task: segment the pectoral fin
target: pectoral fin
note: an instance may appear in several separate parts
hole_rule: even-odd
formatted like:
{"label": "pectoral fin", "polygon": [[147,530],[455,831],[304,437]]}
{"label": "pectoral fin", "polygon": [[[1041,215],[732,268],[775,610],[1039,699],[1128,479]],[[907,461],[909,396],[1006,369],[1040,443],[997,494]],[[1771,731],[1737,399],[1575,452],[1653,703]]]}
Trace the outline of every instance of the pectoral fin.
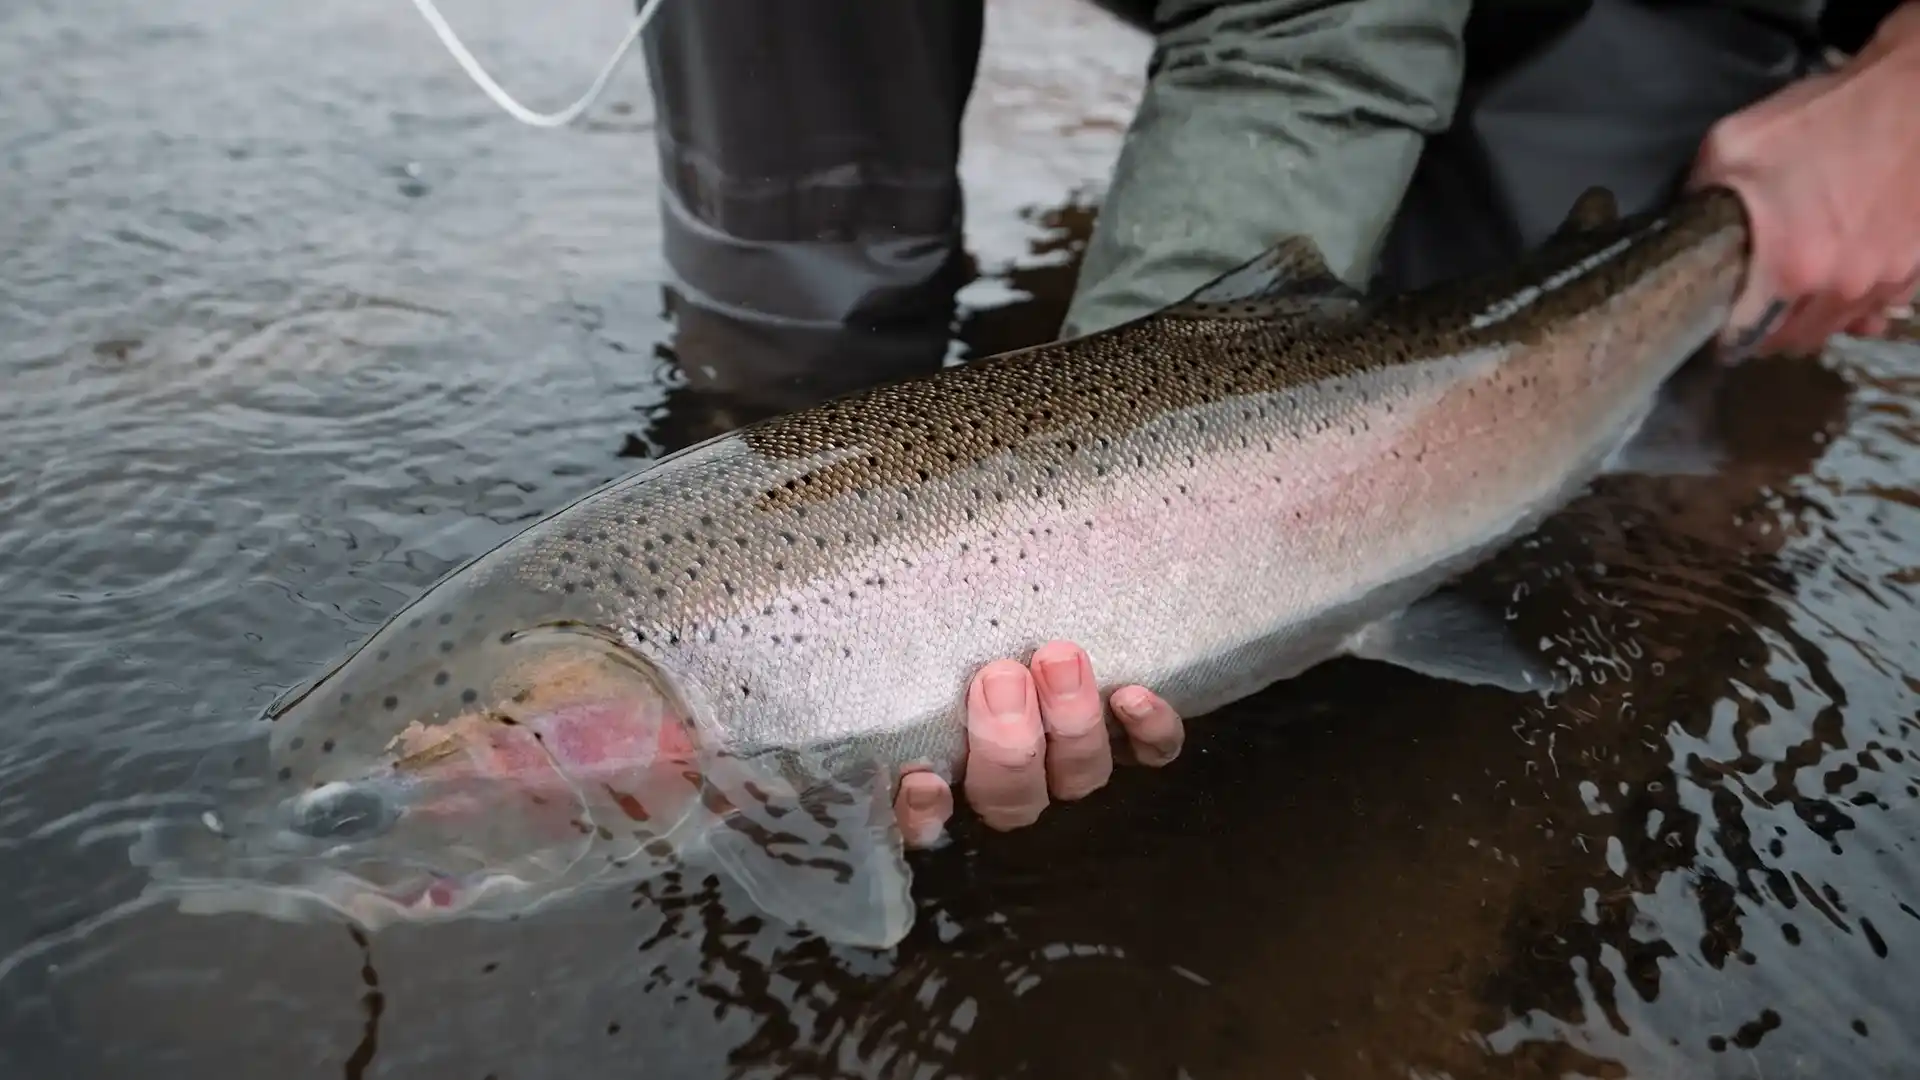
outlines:
{"label": "pectoral fin", "polygon": [[1392,664],[1426,675],[1473,685],[1493,686],[1519,693],[1543,693],[1559,686],[1554,673],[1535,655],[1524,649],[1503,622],[1453,595],[1435,594],[1396,614],[1364,628],[1348,642],[1348,654]]}
{"label": "pectoral fin", "polygon": [[889,786],[877,776],[845,779],[809,756],[784,755],[755,762],[733,761],[709,774],[709,780],[728,805],[706,840],[714,858],[767,914],[837,943],[879,949],[891,948],[907,935],[916,917],[904,844],[893,815]]}

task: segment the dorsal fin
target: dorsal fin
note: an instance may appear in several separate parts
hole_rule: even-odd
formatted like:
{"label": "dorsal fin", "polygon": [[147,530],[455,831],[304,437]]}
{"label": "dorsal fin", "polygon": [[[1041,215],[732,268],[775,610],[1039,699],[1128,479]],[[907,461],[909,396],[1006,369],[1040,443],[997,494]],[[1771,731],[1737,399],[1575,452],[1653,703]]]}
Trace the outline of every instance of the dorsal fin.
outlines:
{"label": "dorsal fin", "polygon": [[1328,305],[1343,309],[1360,303],[1364,295],[1339,279],[1331,270],[1314,242],[1305,236],[1291,236],[1206,285],[1167,309],[1168,313],[1202,317],[1255,317],[1274,314],[1285,308],[1323,308]]}
{"label": "dorsal fin", "polygon": [[1601,229],[1616,223],[1620,217],[1616,196],[1606,187],[1597,185],[1588,188],[1577,197],[1555,233],[1560,236],[1569,236]]}

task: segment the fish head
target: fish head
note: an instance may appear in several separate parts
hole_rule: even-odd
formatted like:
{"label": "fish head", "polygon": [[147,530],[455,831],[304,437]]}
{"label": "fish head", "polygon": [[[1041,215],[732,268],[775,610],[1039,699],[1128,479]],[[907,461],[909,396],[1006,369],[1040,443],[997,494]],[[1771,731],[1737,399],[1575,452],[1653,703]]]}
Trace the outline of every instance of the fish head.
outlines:
{"label": "fish head", "polygon": [[642,877],[673,852],[675,837],[699,815],[701,786],[689,713],[659,669],[606,628],[578,620],[534,623],[434,609],[431,593],[311,685],[293,689],[267,709],[251,754],[217,753],[202,763],[198,784],[213,805],[196,821],[149,832],[134,856],[191,911],[242,910],[295,920],[331,910],[370,930],[396,922],[517,914],[611,872]]}
{"label": "fish head", "polygon": [[845,944],[888,948],[912,926],[911,876],[891,806],[891,763],[861,748],[729,742],[699,689],[626,635],[618,611],[600,610],[574,592],[529,586],[527,569],[488,573],[486,565],[436,586],[313,683],[292,689],[264,711],[260,732],[241,750],[219,749],[199,764],[197,816],[153,822],[133,846],[132,861],[150,871],[151,887],[191,913],[243,912],[296,922],[332,915],[371,931],[395,924],[520,915],[595,883],[639,881],[699,859],[720,871],[770,914]]}

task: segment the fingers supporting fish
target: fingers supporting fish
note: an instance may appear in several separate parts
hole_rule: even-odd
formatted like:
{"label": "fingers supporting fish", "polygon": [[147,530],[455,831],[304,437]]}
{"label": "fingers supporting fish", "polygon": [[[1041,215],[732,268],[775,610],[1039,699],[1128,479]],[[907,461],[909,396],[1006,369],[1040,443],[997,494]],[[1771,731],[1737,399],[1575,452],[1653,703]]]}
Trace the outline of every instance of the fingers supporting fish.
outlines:
{"label": "fingers supporting fish", "polygon": [[[1109,783],[1115,758],[1098,685],[1087,652],[1071,642],[1055,641],[1038,648],[1027,666],[1005,659],[985,666],[971,682],[967,698],[968,756],[963,787],[970,806],[987,826],[1004,831],[1032,824],[1053,800],[1072,801],[1086,797]],[[1125,686],[1113,694],[1109,703],[1137,761],[1148,766],[1163,766],[1178,757],[1185,737],[1182,719],[1167,702],[1142,686]],[[953,792],[947,782],[933,772],[915,767],[902,772],[892,809],[908,847],[925,848],[938,844],[954,808]]]}
{"label": "fingers supporting fish", "polygon": [[894,806],[896,817],[907,846],[911,848],[929,848],[939,844],[954,807],[951,787],[940,776],[926,769],[909,769],[902,775]]}
{"label": "fingers supporting fish", "polygon": [[1048,804],[1045,749],[1046,737],[1034,682],[1028,669],[1014,660],[1000,660],[984,666],[969,686],[967,705],[968,753],[964,789],[969,804],[989,827],[1005,830],[1032,824]]}
{"label": "fingers supporting fish", "polygon": [[1135,759],[1141,764],[1154,767],[1164,766],[1177,758],[1184,744],[1184,726],[1181,716],[1164,700],[1143,686],[1127,686],[1115,691],[1110,700],[1113,713],[1127,733]]}
{"label": "fingers supporting fish", "polygon": [[1114,760],[1104,718],[1104,712],[1089,658],[1082,648],[1060,640],[1043,645],[1034,655],[1030,666],[1035,678],[1040,715],[1046,735],[1046,777],[1051,797],[1063,801],[1075,801],[1096,791],[1109,781]]}

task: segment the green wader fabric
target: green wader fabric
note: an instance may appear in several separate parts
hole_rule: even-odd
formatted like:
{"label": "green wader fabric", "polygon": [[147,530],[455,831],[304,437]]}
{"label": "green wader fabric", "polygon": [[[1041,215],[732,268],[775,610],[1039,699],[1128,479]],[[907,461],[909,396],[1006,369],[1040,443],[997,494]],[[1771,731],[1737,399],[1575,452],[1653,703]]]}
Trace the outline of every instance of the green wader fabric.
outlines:
{"label": "green wader fabric", "polygon": [[[1311,236],[1337,272],[1355,284],[1403,288],[1498,262],[1546,235],[1584,187],[1606,184],[1629,210],[1659,201],[1683,176],[1708,126],[1807,71],[1818,52],[1819,0],[1756,0],[1748,5],[1526,0],[1243,0],[1231,2],[1107,0],[1106,6],[1149,23],[1157,39],[1147,88],[1095,227],[1064,333],[1084,333],[1130,319],[1180,297],[1289,234]],[[974,75],[983,24],[980,0],[847,5],[818,0],[679,0],[665,4],[644,42],[656,105],[666,251],[679,323],[677,346],[690,383],[757,413],[938,366],[947,346],[953,291],[964,278],[957,136]]]}

